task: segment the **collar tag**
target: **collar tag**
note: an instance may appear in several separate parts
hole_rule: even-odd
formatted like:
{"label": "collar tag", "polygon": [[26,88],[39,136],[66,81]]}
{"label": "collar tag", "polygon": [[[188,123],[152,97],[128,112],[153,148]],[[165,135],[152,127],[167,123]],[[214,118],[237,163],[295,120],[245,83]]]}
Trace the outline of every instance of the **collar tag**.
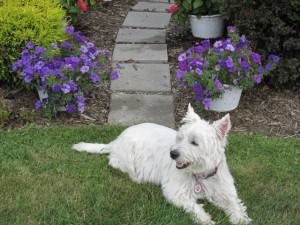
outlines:
{"label": "collar tag", "polygon": [[196,184],[194,188],[195,193],[200,193],[202,189],[200,184]]}

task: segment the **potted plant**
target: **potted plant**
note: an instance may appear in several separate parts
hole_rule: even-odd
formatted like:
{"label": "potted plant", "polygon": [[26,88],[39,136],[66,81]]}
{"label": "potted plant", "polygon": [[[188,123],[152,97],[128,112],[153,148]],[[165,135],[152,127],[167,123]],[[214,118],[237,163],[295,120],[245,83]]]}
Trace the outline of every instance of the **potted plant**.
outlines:
{"label": "potted plant", "polygon": [[[22,79],[25,86],[30,89],[37,89],[39,94],[40,100],[36,101],[35,108],[37,109],[41,108],[45,110],[46,115],[50,117],[54,115],[63,108],[69,113],[73,113],[77,111],[83,114],[85,103],[84,93],[91,88],[92,85],[106,79],[116,79],[118,75],[117,71],[113,70],[112,64],[109,56],[109,52],[97,50],[94,44],[78,32],[74,31],[74,27],[69,26],[64,29],[68,35],[68,39],[58,44],[54,43],[47,48],[40,46],[36,46],[33,42],[28,42],[25,49],[21,55],[21,59],[13,63],[12,68]],[[120,67],[116,64],[119,69]]]}
{"label": "potted plant", "polygon": [[189,18],[193,35],[193,36],[203,38],[214,38],[222,36],[224,28],[224,19],[221,14],[223,6],[223,0],[175,0],[175,5],[171,6],[169,10],[173,15],[172,15],[174,19],[182,23],[186,22]]}
{"label": "potted plant", "polygon": [[[240,36],[235,27],[227,27],[228,33],[228,39],[218,40],[211,46],[209,40],[204,40],[199,45],[191,47],[187,51],[180,54],[178,58],[179,64],[179,69],[176,75],[182,84],[186,84],[190,86],[194,89],[195,97],[198,106],[211,109],[217,111],[230,111],[237,107],[240,97],[241,91],[250,89],[256,84],[261,83],[262,79],[272,70],[273,70],[280,59],[277,55],[270,55],[265,59],[260,55],[251,50],[249,46],[250,42],[244,35]],[[237,103],[233,103],[227,104],[221,101],[226,99],[231,100],[237,100]],[[227,93],[232,94],[232,92],[236,93],[240,96],[234,97],[227,97]],[[222,102],[221,106],[216,104]]]}

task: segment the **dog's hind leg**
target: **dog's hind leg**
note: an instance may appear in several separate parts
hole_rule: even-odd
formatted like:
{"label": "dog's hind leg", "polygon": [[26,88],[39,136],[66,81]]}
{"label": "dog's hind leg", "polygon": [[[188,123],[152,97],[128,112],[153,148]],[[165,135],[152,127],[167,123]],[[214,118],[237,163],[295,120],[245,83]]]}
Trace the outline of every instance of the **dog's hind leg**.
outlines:
{"label": "dog's hind leg", "polygon": [[71,147],[75,150],[79,152],[84,152],[84,151],[89,153],[93,153],[106,154],[110,153],[110,150],[109,145],[105,144],[89,143],[81,142],[76,144],[75,144]]}

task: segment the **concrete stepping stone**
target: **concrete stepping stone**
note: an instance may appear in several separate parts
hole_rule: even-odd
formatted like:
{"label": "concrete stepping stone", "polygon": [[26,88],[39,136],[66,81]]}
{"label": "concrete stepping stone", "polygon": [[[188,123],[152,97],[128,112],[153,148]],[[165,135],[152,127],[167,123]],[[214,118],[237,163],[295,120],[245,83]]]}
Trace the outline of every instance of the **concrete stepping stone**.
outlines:
{"label": "concrete stepping stone", "polygon": [[166,28],[169,24],[171,16],[171,13],[161,13],[141,12],[129,12],[126,17],[123,23],[123,26],[130,27],[150,28]]}
{"label": "concrete stepping stone", "polygon": [[158,92],[171,92],[170,73],[169,64],[135,64],[119,64],[124,68],[120,70],[120,75],[118,79],[112,80],[111,85],[111,90],[116,91],[135,91]]}
{"label": "concrete stepping stone", "polygon": [[136,11],[140,11],[157,12],[165,12],[167,13],[169,8],[173,5],[173,4],[158,2],[138,2],[132,9]]}
{"label": "concrete stepping stone", "polygon": [[118,43],[122,42],[123,43],[166,43],[166,30],[145,29],[136,29],[120,28],[118,32],[118,34],[116,38],[116,42]]}
{"label": "concrete stepping stone", "polygon": [[126,62],[126,64],[129,60],[131,62],[148,63],[167,63],[168,61],[167,46],[166,44],[116,44],[114,50],[112,59],[116,62]]}
{"label": "concrete stepping stone", "polygon": [[175,127],[174,118],[173,109],[174,111],[173,102],[173,95],[166,95],[128,94],[122,93],[116,92],[118,93],[112,93],[111,97],[110,110],[108,118],[108,124],[120,124],[124,125],[129,126],[145,122],[150,122],[159,124],[164,125],[170,127]]}

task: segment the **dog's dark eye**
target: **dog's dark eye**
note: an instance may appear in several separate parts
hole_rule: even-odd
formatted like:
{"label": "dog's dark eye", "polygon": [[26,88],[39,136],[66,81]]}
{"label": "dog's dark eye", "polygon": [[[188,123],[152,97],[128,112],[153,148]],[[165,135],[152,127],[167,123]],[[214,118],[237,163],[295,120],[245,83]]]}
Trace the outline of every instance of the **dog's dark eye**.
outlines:
{"label": "dog's dark eye", "polygon": [[191,144],[197,146],[199,145],[194,141],[192,141]]}

